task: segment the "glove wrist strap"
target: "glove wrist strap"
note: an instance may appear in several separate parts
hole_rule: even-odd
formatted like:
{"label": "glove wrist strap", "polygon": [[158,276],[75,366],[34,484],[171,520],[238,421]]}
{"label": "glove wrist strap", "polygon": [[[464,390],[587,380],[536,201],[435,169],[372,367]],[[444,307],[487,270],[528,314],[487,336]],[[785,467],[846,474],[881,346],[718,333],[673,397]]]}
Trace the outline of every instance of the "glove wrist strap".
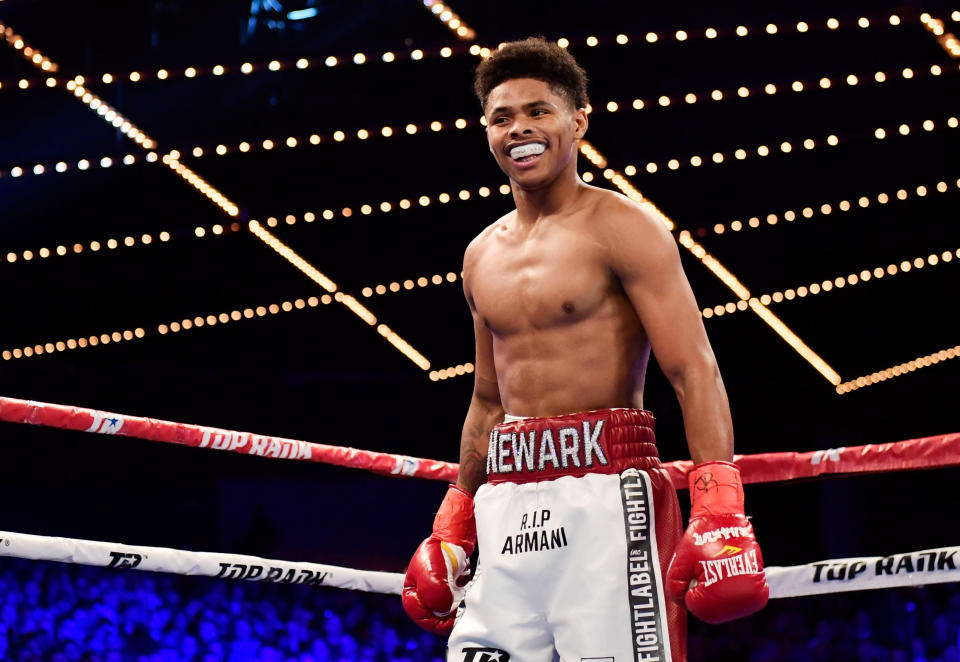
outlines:
{"label": "glove wrist strap", "polygon": [[721,461],[713,461],[697,465],[688,473],[688,481],[692,504],[691,519],[708,516],[744,513],[744,496],[739,467],[733,463]]}
{"label": "glove wrist strap", "polygon": [[476,525],[473,506],[473,498],[470,494],[454,485],[450,485],[445,497],[436,515],[433,526],[433,533],[443,541],[462,546],[468,556],[473,553],[476,543]]}

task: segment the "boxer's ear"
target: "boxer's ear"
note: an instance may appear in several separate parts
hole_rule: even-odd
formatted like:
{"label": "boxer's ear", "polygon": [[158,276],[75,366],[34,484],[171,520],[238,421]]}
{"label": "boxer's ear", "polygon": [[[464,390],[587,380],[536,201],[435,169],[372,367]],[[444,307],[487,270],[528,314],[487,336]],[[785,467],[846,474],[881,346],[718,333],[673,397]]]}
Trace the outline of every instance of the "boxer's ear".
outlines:
{"label": "boxer's ear", "polygon": [[572,119],[574,126],[574,139],[578,140],[583,138],[587,130],[589,123],[588,115],[585,108],[579,108],[574,111]]}

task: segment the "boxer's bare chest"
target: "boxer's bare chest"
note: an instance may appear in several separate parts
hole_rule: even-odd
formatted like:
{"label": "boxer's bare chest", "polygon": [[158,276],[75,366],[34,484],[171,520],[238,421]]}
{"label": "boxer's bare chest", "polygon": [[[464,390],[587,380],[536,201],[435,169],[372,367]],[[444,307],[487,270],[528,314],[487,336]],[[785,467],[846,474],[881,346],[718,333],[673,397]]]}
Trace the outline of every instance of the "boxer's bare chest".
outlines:
{"label": "boxer's bare chest", "polygon": [[475,308],[487,326],[497,335],[502,337],[529,330],[556,327],[575,323],[591,317],[611,294],[614,279],[606,263],[604,248],[590,230],[587,219],[558,219],[553,224],[548,217],[532,228],[507,220],[492,229],[474,266],[471,287]]}

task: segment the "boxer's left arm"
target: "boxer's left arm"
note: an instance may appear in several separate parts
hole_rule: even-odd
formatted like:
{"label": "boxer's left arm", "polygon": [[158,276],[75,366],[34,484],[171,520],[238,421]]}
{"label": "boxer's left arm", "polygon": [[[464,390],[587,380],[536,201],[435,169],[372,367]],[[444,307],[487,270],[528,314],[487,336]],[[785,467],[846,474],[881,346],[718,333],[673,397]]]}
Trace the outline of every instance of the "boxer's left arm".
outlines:
{"label": "boxer's left arm", "polygon": [[612,271],[617,275],[644,328],[659,365],[674,388],[680,402],[689,449],[696,466],[688,476],[692,504],[690,524],[678,544],[667,574],[667,593],[704,621],[718,624],[756,612],[766,604],[769,591],[763,571],[763,560],[750,523],[744,513],[743,490],[738,467],[731,462],[733,453],[733,430],[728,400],[696,301],[682,268],[678,247],[662,221],[647,207],[619,199],[600,223]]}
{"label": "boxer's left arm", "polygon": [[728,401],[715,357],[705,331],[699,309],[682,267],[677,244],[662,222],[644,207],[619,198],[611,204],[609,213],[604,213],[600,225],[611,268],[618,277],[642,324],[660,367],[675,390],[682,410],[684,425],[691,457],[696,464],[714,460],[731,461],[733,453],[733,429]]}

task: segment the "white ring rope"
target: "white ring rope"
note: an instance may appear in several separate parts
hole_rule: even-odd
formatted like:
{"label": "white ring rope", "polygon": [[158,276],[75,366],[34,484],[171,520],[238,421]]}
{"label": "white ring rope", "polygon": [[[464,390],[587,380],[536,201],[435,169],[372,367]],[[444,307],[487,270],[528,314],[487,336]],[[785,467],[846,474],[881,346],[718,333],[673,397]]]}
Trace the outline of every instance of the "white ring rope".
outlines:
{"label": "white ring rope", "polygon": [[125,568],[177,574],[281,583],[314,585],[390,594],[399,594],[403,583],[403,574],[353,569],[313,563],[270,560],[252,556],[223,553],[198,552],[158,547],[140,546],[0,531],[0,556],[70,563],[112,568]]}
{"label": "white ring rope", "polygon": [[788,567],[769,567],[765,569],[771,598],[780,598],[827,594],[843,592],[955,582],[960,581],[960,545],[883,556],[861,557],[829,560]]}
{"label": "white ring rope", "polygon": [[[403,574],[363,570],[311,563],[271,560],[245,555],[189,551],[158,547],[139,546],[0,531],[0,556],[189,575],[291,584],[303,584],[399,595],[403,584]],[[960,581],[960,545],[884,556],[837,559],[785,567],[769,567],[765,569],[772,599]]]}

